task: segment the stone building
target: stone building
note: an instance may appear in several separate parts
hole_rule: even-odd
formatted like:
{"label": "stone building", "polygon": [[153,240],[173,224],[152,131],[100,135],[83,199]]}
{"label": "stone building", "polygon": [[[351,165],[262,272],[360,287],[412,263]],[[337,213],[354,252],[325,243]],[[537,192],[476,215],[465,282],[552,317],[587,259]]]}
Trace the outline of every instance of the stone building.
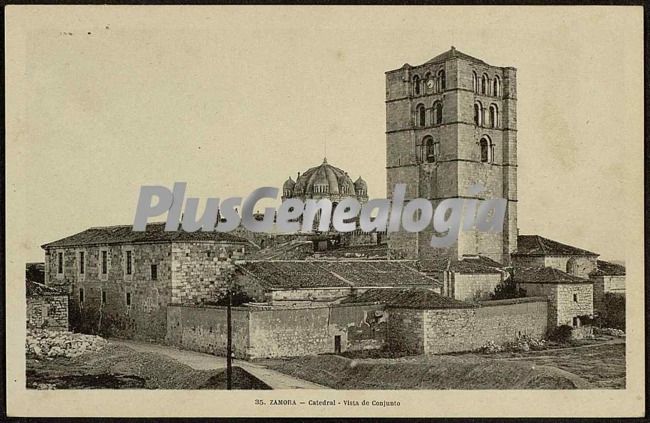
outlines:
{"label": "stone building", "polygon": [[196,303],[211,300],[225,291],[226,275],[234,269],[234,261],[242,257],[251,245],[245,240],[227,233],[198,231],[191,233],[183,231],[165,232],[163,223],[147,224],[146,231],[136,232],[129,226],[96,227],[41,246],[45,251],[45,281],[47,286],[57,288],[70,296],[71,325],[73,329],[89,332],[109,333],[119,336],[149,339],[164,339],[166,333],[167,305],[171,303]]}
{"label": "stone building", "polygon": [[608,261],[597,260],[596,269],[589,274],[589,278],[593,281],[593,301],[594,311],[603,312],[603,299],[606,293],[625,295],[626,288],[625,287],[626,270],[623,265],[607,262]]}
{"label": "stone building", "polygon": [[519,268],[515,270],[514,279],[518,287],[525,290],[527,296],[544,296],[548,298],[549,309],[548,310],[549,328],[565,325],[580,327],[584,318],[593,318],[593,282],[588,279],[572,275],[552,267],[543,267],[539,268]]}
{"label": "stone building", "polygon": [[[407,183],[406,201],[416,198],[430,199],[435,207],[444,199],[455,198],[469,199],[502,198],[508,200],[503,232],[495,233],[472,231],[461,231],[457,243],[447,248],[434,248],[430,246],[433,227],[418,233],[402,232],[391,234],[388,242],[393,255],[402,258],[425,259],[444,257],[456,260],[466,255],[481,255],[508,265],[511,253],[517,250],[517,163],[516,70],[511,67],[495,67],[452,48],[419,66],[404,65],[399,69],[386,72],[386,147],[387,193],[391,194],[396,183]],[[473,184],[480,184],[487,189],[477,194],[470,189]]]}
{"label": "stone building", "polygon": [[44,284],[44,263],[27,263],[26,270],[26,306],[27,328],[34,329],[43,329],[67,331],[69,327],[68,320],[68,295],[60,290],[50,287]]}

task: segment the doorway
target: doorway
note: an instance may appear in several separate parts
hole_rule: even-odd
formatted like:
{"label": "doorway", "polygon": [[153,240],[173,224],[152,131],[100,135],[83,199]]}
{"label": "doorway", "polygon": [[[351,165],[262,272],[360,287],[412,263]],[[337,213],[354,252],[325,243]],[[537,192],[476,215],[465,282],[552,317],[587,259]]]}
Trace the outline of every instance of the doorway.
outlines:
{"label": "doorway", "polygon": [[340,354],[341,352],[341,337],[340,335],[336,335],[334,338],[334,345],[335,353]]}

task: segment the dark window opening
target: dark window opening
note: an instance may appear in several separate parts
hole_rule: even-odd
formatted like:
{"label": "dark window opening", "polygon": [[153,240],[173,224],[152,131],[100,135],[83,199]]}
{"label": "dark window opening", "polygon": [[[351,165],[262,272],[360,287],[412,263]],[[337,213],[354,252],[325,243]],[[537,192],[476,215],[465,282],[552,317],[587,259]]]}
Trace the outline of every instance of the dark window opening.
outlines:
{"label": "dark window opening", "polygon": [[83,288],[80,288],[79,291],[79,299],[80,303],[83,303],[84,301],[84,292]]}
{"label": "dark window opening", "polygon": [[131,293],[127,292],[126,295],[126,304],[127,306],[131,306]]}
{"label": "dark window opening", "polygon": [[426,110],[424,106],[420,104],[417,108],[417,124],[422,127],[426,125]]}
{"label": "dark window opening", "polygon": [[80,274],[84,274],[85,272],[85,251],[84,253],[83,251],[79,253],[79,268]]}
{"label": "dark window opening", "polygon": [[106,304],[107,300],[107,298],[106,291],[102,290],[101,293],[101,304],[104,305]]}
{"label": "dark window opening", "polygon": [[573,323],[572,321],[573,327],[579,327],[580,325],[580,319],[577,317],[573,317]]}
{"label": "dark window opening", "polygon": [[474,104],[474,121],[475,125],[481,125],[481,116],[482,112],[480,104]]}
{"label": "dark window opening", "polygon": [[157,266],[156,264],[152,264],[151,267],[151,279],[153,280],[157,280],[158,277],[157,272]]}
{"label": "dark window opening", "polygon": [[102,251],[101,254],[101,273],[103,274],[107,274],[107,251]]}
{"label": "dark window opening", "polygon": [[485,163],[489,162],[489,144],[487,139],[483,138],[480,141],[480,146],[481,162]]}
{"label": "dark window opening", "polygon": [[131,275],[132,273],[132,251],[126,251],[126,271],[127,275]]}
{"label": "dark window opening", "polygon": [[577,294],[573,294],[573,301],[577,303],[578,301],[578,296]]}
{"label": "dark window opening", "polygon": [[64,253],[60,252],[58,254],[57,272],[60,274],[64,273],[63,272],[63,254]]}
{"label": "dark window opening", "polygon": [[435,124],[438,125],[442,123],[442,119],[443,107],[441,102],[437,102],[434,107],[435,119]]}
{"label": "dark window opening", "polygon": [[413,83],[415,96],[420,94],[420,80],[418,76],[415,76],[413,79]]}
{"label": "dark window opening", "polygon": [[439,83],[439,85],[441,90],[445,90],[446,88],[446,79],[445,72],[446,71],[442,70],[438,73]]}
{"label": "dark window opening", "polygon": [[484,74],[482,78],[481,89],[481,93],[484,95],[488,94],[487,93],[489,84],[488,79]]}

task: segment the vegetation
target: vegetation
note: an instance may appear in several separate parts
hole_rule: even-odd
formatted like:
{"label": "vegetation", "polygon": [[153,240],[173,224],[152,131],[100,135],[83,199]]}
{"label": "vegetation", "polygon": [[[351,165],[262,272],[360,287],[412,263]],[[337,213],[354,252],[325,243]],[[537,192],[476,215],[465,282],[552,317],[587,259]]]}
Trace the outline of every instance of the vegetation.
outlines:
{"label": "vegetation", "polygon": [[606,293],[603,298],[603,311],[600,315],[598,321],[599,326],[625,330],[625,296],[620,294]]}
{"label": "vegetation", "polygon": [[568,325],[561,325],[554,329],[549,338],[551,340],[562,344],[570,342],[572,338],[572,334],[573,328]]}
{"label": "vegetation", "polygon": [[491,300],[497,300],[517,298],[526,297],[526,291],[521,288],[517,288],[516,284],[511,274],[507,279],[496,286],[494,293],[490,294]]}

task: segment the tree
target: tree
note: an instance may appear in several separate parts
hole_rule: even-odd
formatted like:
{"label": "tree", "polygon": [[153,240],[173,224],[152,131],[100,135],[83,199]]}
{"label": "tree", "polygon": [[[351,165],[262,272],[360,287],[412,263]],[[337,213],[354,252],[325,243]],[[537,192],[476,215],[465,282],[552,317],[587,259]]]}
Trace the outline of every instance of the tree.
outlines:
{"label": "tree", "polygon": [[526,296],[526,292],[523,288],[518,288],[512,276],[510,274],[507,279],[498,284],[495,288],[495,292],[490,295],[491,299],[494,300],[508,299],[524,297]]}

